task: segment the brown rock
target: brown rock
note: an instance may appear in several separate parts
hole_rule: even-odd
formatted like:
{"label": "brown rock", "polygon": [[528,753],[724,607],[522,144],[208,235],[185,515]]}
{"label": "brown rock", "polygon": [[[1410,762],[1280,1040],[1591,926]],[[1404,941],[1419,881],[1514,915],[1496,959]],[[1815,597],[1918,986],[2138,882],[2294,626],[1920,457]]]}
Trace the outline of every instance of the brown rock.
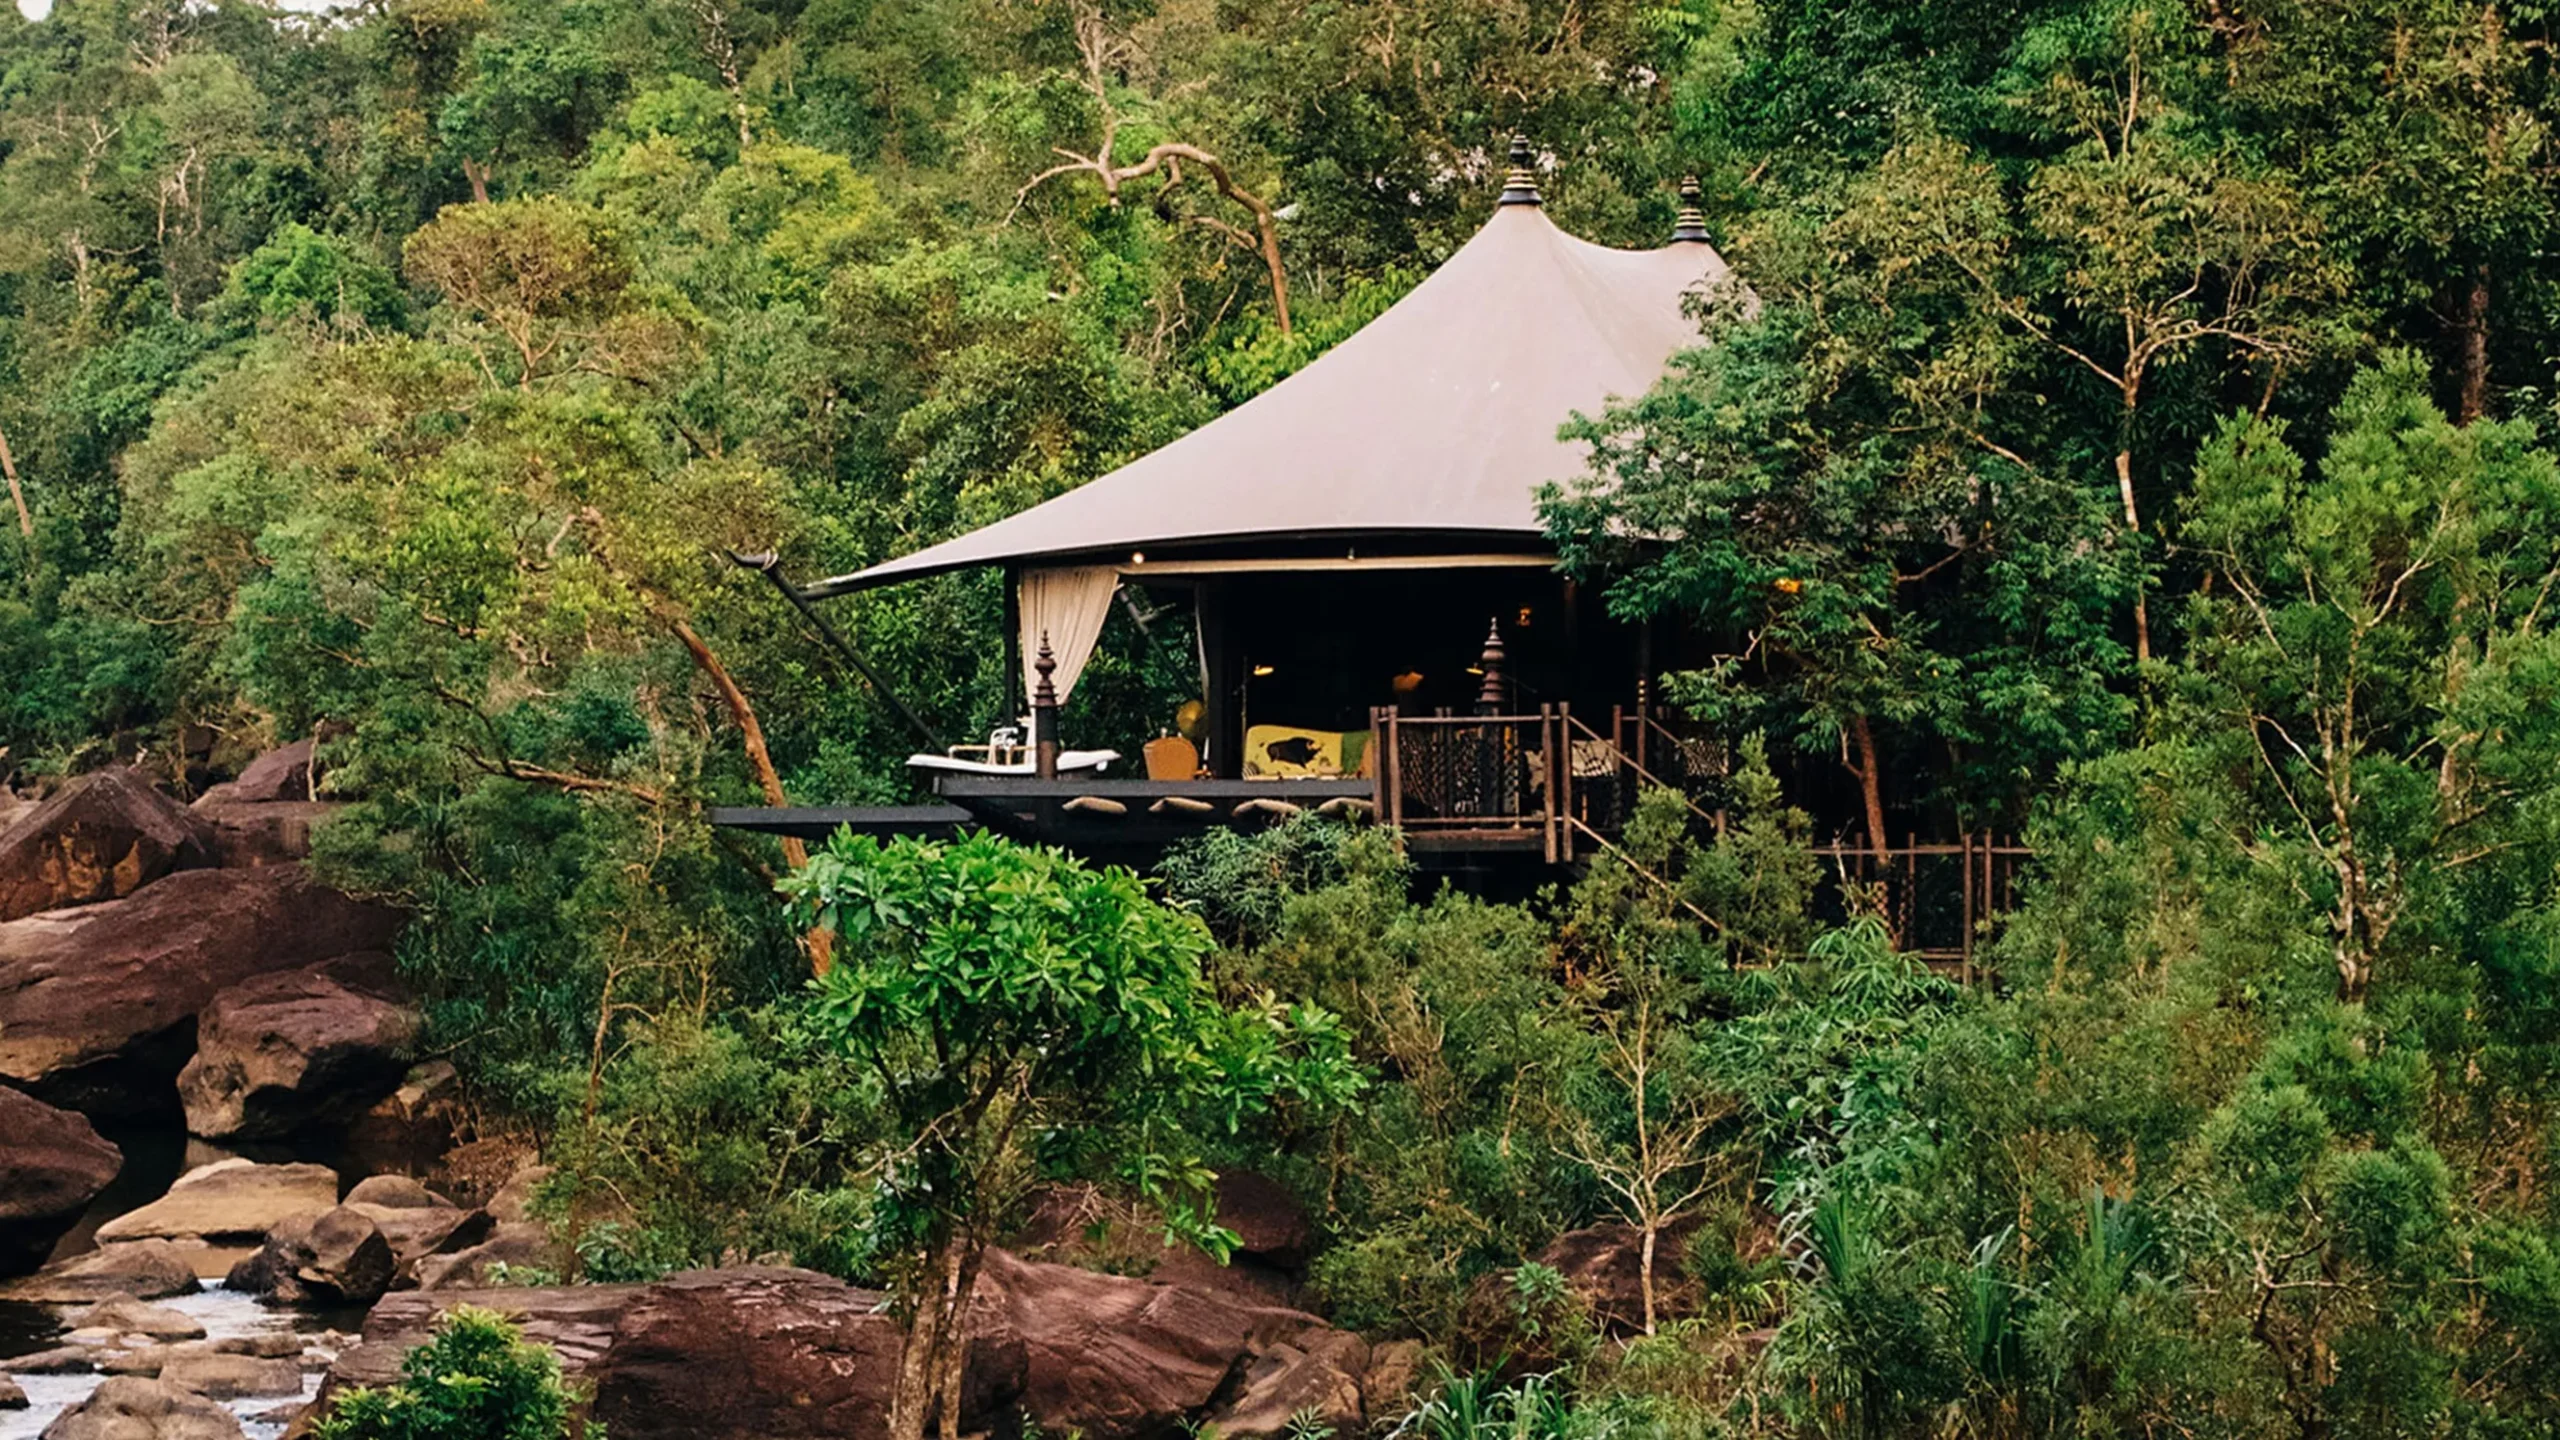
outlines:
{"label": "brown rock", "polygon": [[400,1084],[422,1023],[387,955],[374,952],[343,956],[303,969],[257,976],[218,993],[198,1019],[196,1055],[182,1068],[177,1084],[191,1134],[218,1140],[278,1139],[312,1127],[342,1124]]}
{"label": "brown rock", "polygon": [[6,1364],[11,1373],[22,1375],[92,1374],[97,1368],[97,1361],[104,1352],[100,1347],[74,1345],[55,1348],[9,1359]]}
{"label": "brown rock", "polygon": [[57,1240],[76,1223],[87,1206],[117,1175],[122,1157],[117,1147],[99,1138],[87,1118],[53,1107],[0,1084],[0,1275],[16,1275],[40,1266]]}
{"label": "brown rock", "polygon": [[[1589,1305],[1595,1320],[1607,1333],[1623,1336],[1641,1332],[1643,1323],[1642,1236],[1637,1226],[1607,1223],[1562,1234],[1535,1258],[1538,1262],[1556,1269]],[[1655,1301],[1658,1318],[1676,1316],[1694,1309],[1698,1298],[1695,1284],[1687,1278],[1685,1266],[1686,1244],[1704,1220],[1693,1215],[1667,1225],[1657,1236],[1655,1251]]]}
{"label": "brown rock", "polygon": [[1250,1171],[1231,1171],[1219,1174],[1214,1187],[1216,1222],[1239,1236],[1238,1254],[1284,1270],[1303,1269],[1314,1236],[1307,1212],[1292,1193],[1272,1179]]}
{"label": "brown rock", "polygon": [[[1224,1265],[1190,1244],[1166,1238],[1163,1217],[1150,1207],[1131,1203],[1086,1184],[1052,1186],[1038,1198],[1028,1222],[1006,1247],[1022,1258],[1062,1263],[1231,1295],[1253,1304],[1296,1308],[1301,1287],[1295,1276],[1241,1250]],[[1256,1225],[1248,1201],[1239,1200],[1235,1208],[1268,1244],[1274,1240],[1274,1226]],[[1217,1219],[1222,1224],[1232,1223],[1227,1200],[1221,1199]]]}
{"label": "brown rock", "polygon": [[0,1075],[55,1103],[86,1110],[124,1112],[152,1105],[192,1052],[195,1017],[223,990],[259,975],[297,969],[327,958],[385,946],[399,927],[396,913],[315,884],[295,865],[248,871],[198,870],[175,873],[127,898],[0,923]]}
{"label": "brown rock", "polygon": [[483,1207],[500,1223],[518,1223],[530,1221],[532,1204],[540,1188],[554,1173],[553,1167],[536,1164],[519,1167]]}
{"label": "brown rock", "polygon": [[457,1073],[449,1061],[435,1060],[411,1067],[395,1089],[354,1119],[345,1132],[340,1145],[347,1162],[357,1168],[382,1172],[425,1173],[452,1149],[463,1119]]}
{"label": "brown rock", "polygon": [[483,1244],[490,1238],[494,1225],[482,1211],[464,1211],[456,1208],[404,1209],[352,1204],[345,1207],[371,1219],[391,1248],[397,1263],[412,1275],[416,1264],[438,1254],[457,1252]]}
{"label": "brown rock", "polygon": [[14,1381],[4,1375],[0,1375],[0,1410],[27,1409],[30,1403],[23,1389]]}
{"label": "brown rock", "polygon": [[517,1272],[519,1277],[557,1277],[567,1270],[568,1255],[553,1239],[547,1227],[533,1222],[495,1222],[485,1239],[459,1249],[419,1258],[413,1269],[420,1290],[469,1289],[492,1285],[501,1270]]}
{"label": "brown rock", "polygon": [[1363,1403],[1368,1415],[1384,1418],[1405,1413],[1418,1396],[1423,1384],[1425,1347],[1417,1340],[1394,1340],[1372,1346],[1368,1368],[1362,1379]]}
{"label": "brown rock", "polygon": [[367,1205],[389,1210],[412,1209],[456,1209],[454,1202],[437,1194],[415,1179],[401,1175],[375,1175],[362,1180],[348,1192],[344,1203],[351,1205]]}
{"label": "brown rock", "polygon": [[252,868],[297,862],[310,857],[313,831],[347,807],[340,803],[307,801],[251,803],[199,801],[191,812],[210,827],[214,863],[225,868]]}
{"label": "brown rock", "polygon": [[[1027,1350],[1023,1413],[1046,1431],[1079,1430],[1096,1440],[1130,1440],[1199,1421],[1230,1400],[1230,1379],[1269,1357],[1281,1362],[1265,1371],[1265,1383],[1308,1393],[1318,1388],[1306,1366],[1339,1368],[1358,1357],[1326,1338],[1337,1333],[1306,1312],[1257,1305],[1187,1287],[1161,1285],[1062,1266],[1024,1262],[1003,1251],[989,1251],[985,1260],[972,1316],[979,1336],[1017,1336]],[[1345,1394],[1357,1406],[1358,1376],[1352,1371]]]}
{"label": "brown rock", "polygon": [[307,1164],[261,1165],[245,1159],[231,1159],[194,1169],[181,1177],[163,1198],[103,1225],[98,1232],[102,1241],[188,1237],[217,1242],[258,1243],[281,1222],[292,1216],[334,1207],[337,1199],[337,1176],[325,1166]]}
{"label": "brown rock", "polygon": [[381,1299],[366,1316],[360,1341],[341,1350],[330,1366],[314,1404],[289,1435],[306,1435],[312,1420],[325,1413],[332,1397],[350,1388],[379,1388],[398,1383],[407,1351],[431,1340],[436,1322],[446,1312],[461,1305],[498,1312],[518,1326],[525,1338],[553,1350],[568,1378],[592,1384],[602,1376],[621,1316],[641,1296],[644,1286],[513,1287],[435,1292],[396,1292]]}
{"label": "brown rock", "polygon": [[172,871],[206,865],[212,860],[211,826],[157,790],[138,771],[119,766],[80,778],[43,803],[22,814],[0,837],[0,922],[51,910],[126,896]]}
{"label": "brown rock", "polygon": [[132,1377],[112,1377],[102,1383],[89,1399],[55,1420],[43,1433],[42,1440],[242,1440],[244,1433],[238,1421],[228,1410],[201,1395],[161,1381]]}
{"label": "brown rock", "polygon": [[1363,1381],[1370,1357],[1369,1346],[1357,1336],[1334,1330],[1318,1330],[1291,1342],[1280,1342],[1250,1359],[1235,1397],[1200,1421],[1199,1430],[1238,1440],[1266,1440],[1288,1434],[1297,1416],[1314,1415],[1338,1434],[1358,1434],[1364,1427],[1366,1414]]}
{"label": "brown rock", "polygon": [[391,1288],[399,1258],[372,1218],[354,1207],[342,1206],[289,1218],[272,1229],[260,1251],[234,1267],[226,1281],[226,1287],[266,1297],[271,1303],[301,1305],[371,1304]]}
{"label": "brown rock", "polygon": [[[902,1344],[901,1326],[883,1310],[883,1297],[807,1271],[746,1268],[680,1274],[647,1289],[621,1318],[594,1411],[616,1440],[689,1440],[721,1434],[779,1440],[840,1436],[852,1440],[879,1440],[887,1435],[887,1400],[894,1388]],[[981,1428],[964,1414],[963,1429]]]}
{"label": "brown rock", "polygon": [[0,1285],[0,1300],[59,1305],[91,1304],[123,1294],[147,1300],[197,1292],[202,1287],[189,1254],[161,1239],[127,1244],[113,1244],[50,1266],[34,1275]]}
{"label": "brown rock", "polygon": [[312,801],[311,779],[314,763],[314,742],[307,738],[258,755],[233,781],[209,788],[195,803],[200,808],[230,805]]}
{"label": "brown rock", "polygon": [[70,1322],[77,1329],[106,1329],[122,1335],[143,1335],[162,1341],[203,1339],[207,1333],[203,1325],[183,1312],[167,1307],[151,1305],[129,1294],[118,1293],[72,1316]]}
{"label": "brown rock", "polygon": [[173,1354],[172,1346],[151,1345],[134,1349],[108,1349],[99,1354],[96,1364],[99,1373],[114,1375],[137,1375],[156,1378]]}
{"label": "brown rock", "polygon": [[303,1384],[301,1368],[290,1360],[220,1353],[173,1355],[161,1366],[159,1380],[214,1400],[254,1397],[299,1395]]}
{"label": "brown rock", "polygon": [[[680,1274],[654,1285],[395,1293],[382,1300],[367,1318],[362,1344],[341,1352],[323,1389],[324,1398],[350,1387],[394,1383],[405,1350],[428,1339],[439,1315],[461,1304],[495,1310],[518,1320],[529,1338],[553,1348],[567,1374],[594,1387],[594,1413],[618,1440],[798,1440],[802,1437],[882,1437],[903,1336],[880,1295],[813,1272],[751,1267]],[[974,1433],[1009,1420],[1025,1378],[1019,1340],[973,1343],[966,1392],[981,1403],[963,1403],[963,1426]]]}

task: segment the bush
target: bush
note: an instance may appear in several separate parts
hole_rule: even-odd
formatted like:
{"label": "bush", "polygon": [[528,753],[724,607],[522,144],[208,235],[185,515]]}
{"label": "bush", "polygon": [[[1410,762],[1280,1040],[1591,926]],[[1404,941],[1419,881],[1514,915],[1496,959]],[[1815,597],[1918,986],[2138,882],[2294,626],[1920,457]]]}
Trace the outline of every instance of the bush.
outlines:
{"label": "bush", "polygon": [[330,1415],[314,1429],[315,1440],[604,1440],[603,1427],[586,1422],[575,1413],[585,1400],[563,1377],[558,1360],[548,1349],[524,1342],[517,1328],[495,1313],[460,1306],[441,1319],[434,1339],[410,1351],[403,1363],[403,1380],[385,1389],[355,1389],[338,1398]]}

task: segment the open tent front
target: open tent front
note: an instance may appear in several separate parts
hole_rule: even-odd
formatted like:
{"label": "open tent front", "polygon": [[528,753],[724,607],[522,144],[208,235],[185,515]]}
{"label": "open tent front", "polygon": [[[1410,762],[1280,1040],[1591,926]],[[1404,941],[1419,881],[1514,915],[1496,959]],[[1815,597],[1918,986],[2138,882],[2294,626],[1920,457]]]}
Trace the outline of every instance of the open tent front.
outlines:
{"label": "open tent front", "polygon": [[[1503,803],[1558,808],[1569,768],[1599,769],[1597,758],[1571,760],[1566,710],[1603,717],[1642,698],[1646,637],[1609,619],[1559,574],[1536,512],[1539,487],[1583,473],[1588,450],[1558,437],[1565,421],[1651,389],[1673,353],[1698,339],[1689,299],[1729,278],[1692,203],[1669,245],[1645,252],[1608,249],[1565,234],[1543,212],[1524,145],[1514,144],[1512,173],[1495,214],[1469,243],[1383,315],[1272,389],[1162,449],[1023,513],[875,567],[796,590],[802,603],[971,567],[1002,567],[1010,583],[1006,674],[1020,676],[1024,711],[1053,691],[1062,747],[1077,743],[1074,691],[1123,587],[1138,587],[1153,605],[1184,604],[1195,617],[1199,702],[1161,720],[1190,744],[1150,745],[1141,781],[1078,775],[1034,782],[1014,714],[966,761],[920,755],[940,794],[981,819],[1038,822],[1063,786],[1086,820],[1272,814],[1363,796],[1371,809],[1421,820],[1402,799],[1449,811],[1454,826],[1485,805],[1393,793],[1394,735],[1404,723],[1504,721],[1503,764],[1522,771]],[[1546,813],[1539,848],[1556,855],[1558,815]],[[1106,787],[1210,787],[1212,795]]]}

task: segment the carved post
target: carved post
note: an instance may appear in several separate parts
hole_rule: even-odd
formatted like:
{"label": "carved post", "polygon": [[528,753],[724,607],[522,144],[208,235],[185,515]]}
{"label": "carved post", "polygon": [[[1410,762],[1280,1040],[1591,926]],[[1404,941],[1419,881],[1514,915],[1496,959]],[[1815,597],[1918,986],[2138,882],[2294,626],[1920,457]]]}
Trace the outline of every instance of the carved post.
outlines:
{"label": "carved post", "polygon": [[1045,629],[1041,635],[1034,665],[1037,678],[1033,696],[1033,737],[1036,776],[1043,781],[1056,779],[1061,747],[1058,734],[1059,703],[1052,677],[1057,665]]}
{"label": "carved post", "polygon": [[1482,673],[1482,681],[1476,704],[1477,713],[1484,715],[1500,714],[1507,700],[1507,689],[1503,667],[1507,657],[1497,618],[1491,622],[1479,666]]}

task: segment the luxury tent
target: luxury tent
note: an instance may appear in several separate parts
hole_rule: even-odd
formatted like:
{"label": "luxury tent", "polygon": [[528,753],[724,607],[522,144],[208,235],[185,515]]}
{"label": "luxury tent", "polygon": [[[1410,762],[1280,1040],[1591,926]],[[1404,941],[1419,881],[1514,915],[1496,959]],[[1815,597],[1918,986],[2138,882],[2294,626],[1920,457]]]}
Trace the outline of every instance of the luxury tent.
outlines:
{"label": "luxury tent", "polygon": [[[1356,781],[1381,809],[1394,810],[1366,741],[1380,713],[1427,717],[1600,705],[1638,698],[1645,638],[1614,627],[1558,576],[1535,509],[1539,487],[1583,473],[1588,451],[1558,437],[1566,420],[1650,389],[1675,351],[1698,340],[1689,298],[1728,278],[1688,188],[1671,243],[1645,252],[1613,250],[1567,235],[1544,213],[1525,144],[1514,142],[1509,180],[1492,217],[1471,241],[1384,314],[1275,387],[1158,451],[1018,515],[875,567],[795,589],[802,603],[971,567],[1002,567],[1015,616],[1005,640],[1026,708],[1049,689],[1073,729],[1073,691],[1122,586],[1188,592],[1196,608],[1203,696],[1195,782],[1273,779]],[[944,797],[988,787],[965,778],[937,786]],[[1184,812],[1224,811],[1224,793]],[[1126,803],[1091,795],[1088,814]],[[1552,769],[1558,743],[1529,755]],[[1296,797],[1259,807],[1294,810]]]}

